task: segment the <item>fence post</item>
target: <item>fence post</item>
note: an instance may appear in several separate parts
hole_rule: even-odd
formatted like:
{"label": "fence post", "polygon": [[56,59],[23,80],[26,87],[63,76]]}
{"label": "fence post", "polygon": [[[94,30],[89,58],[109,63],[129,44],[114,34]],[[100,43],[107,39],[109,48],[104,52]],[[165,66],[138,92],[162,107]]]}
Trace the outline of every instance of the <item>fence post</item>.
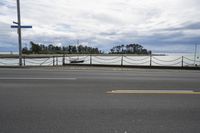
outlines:
{"label": "fence post", "polygon": [[25,55],[23,59],[24,66],[26,66],[25,59]]}
{"label": "fence post", "polygon": [[121,61],[121,66],[123,66],[123,56],[122,54]]}
{"label": "fence post", "polygon": [[53,55],[53,66],[55,66],[55,57]]}
{"label": "fence post", "polygon": [[56,66],[58,66],[58,56],[56,56]]}
{"label": "fence post", "polygon": [[150,53],[150,68],[152,65],[152,55]]}
{"label": "fence post", "polygon": [[90,53],[90,65],[92,65],[92,55]]}
{"label": "fence post", "polygon": [[183,68],[184,66],[184,56],[182,56],[182,64],[181,64]]}
{"label": "fence post", "polygon": [[63,54],[63,67],[65,64],[65,54]]}

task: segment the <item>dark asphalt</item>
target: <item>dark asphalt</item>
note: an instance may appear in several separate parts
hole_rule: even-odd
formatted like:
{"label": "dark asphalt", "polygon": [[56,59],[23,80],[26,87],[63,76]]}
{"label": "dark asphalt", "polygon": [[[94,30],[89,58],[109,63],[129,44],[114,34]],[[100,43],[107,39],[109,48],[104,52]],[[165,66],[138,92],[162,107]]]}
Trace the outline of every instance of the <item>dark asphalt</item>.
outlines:
{"label": "dark asphalt", "polygon": [[150,94],[106,94],[107,91],[116,90],[144,89],[173,90],[191,90],[200,91],[200,71],[184,70],[167,70],[135,69],[99,68],[83,68],[63,67],[55,68],[18,68],[12,69],[0,68],[0,133],[200,133],[200,95],[172,95]]}

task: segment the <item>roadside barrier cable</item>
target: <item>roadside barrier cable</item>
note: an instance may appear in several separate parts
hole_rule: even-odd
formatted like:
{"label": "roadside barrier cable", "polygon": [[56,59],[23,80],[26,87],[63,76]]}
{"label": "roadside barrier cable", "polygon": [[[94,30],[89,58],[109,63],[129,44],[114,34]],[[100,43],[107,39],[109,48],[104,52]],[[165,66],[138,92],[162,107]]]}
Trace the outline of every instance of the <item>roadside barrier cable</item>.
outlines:
{"label": "roadside barrier cable", "polygon": [[184,61],[183,63],[190,66],[194,66],[194,63],[190,64],[190,63]]}
{"label": "roadside barrier cable", "polygon": [[58,59],[58,63],[63,63],[63,61],[59,60]]}
{"label": "roadside barrier cable", "polygon": [[137,65],[139,64],[131,62],[126,60],[125,60],[122,62],[128,63],[130,65]]}
{"label": "roadside barrier cable", "polygon": [[5,65],[7,65],[7,63],[0,62],[0,64]]}
{"label": "roadside barrier cable", "polygon": [[12,61],[13,62],[14,61],[18,61],[18,59],[11,59],[5,58],[7,59],[3,58],[0,58],[1,62],[5,62]]}
{"label": "roadside barrier cable", "polygon": [[151,62],[157,65],[164,66],[176,66],[181,64],[183,62],[179,62],[172,64],[161,64],[154,61]]}
{"label": "roadside barrier cable", "polygon": [[32,58],[24,58],[27,59],[34,61],[44,61],[46,59],[50,59],[48,58],[36,58],[38,59]]}
{"label": "roadside barrier cable", "polygon": [[76,55],[72,56],[74,55],[66,55],[65,57],[72,58],[76,58],[80,56],[74,56]]}
{"label": "roadside barrier cable", "polygon": [[[89,61],[91,60],[89,59],[85,60],[83,60],[84,62]],[[64,61],[70,62],[71,61],[75,61],[73,60],[66,60]],[[62,62],[62,61],[61,60],[61,62]]]}
{"label": "roadside barrier cable", "polygon": [[93,60],[92,63],[95,64],[95,62],[97,63],[104,64],[102,63],[106,63],[104,62]]}
{"label": "roadside barrier cable", "polygon": [[196,62],[200,62],[200,61],[192,59],[190,59],[186,57],[183,58],[189,61],[194,62],[195,61]]}
{"label": "roadside barrier cable", "polygon": [[14,62],[15,61],[10,62],[12,61],[8,62],[10,61],[1,61],[0,63],[11,64],[15,64],[15,62],[17,62],[19,61],[17,60]]}
{"label": "roadside barrier cable", "polygon": [[93,60],[91,61],[96,62],[109,63],[118,63],[122,61],[120,60],[108,61],[101,61]]}
{"label": "roadside barrier cable", "polygon": [[68,61],[71,59],[68,57],[66,58],[64,59]]}
{"label": "roadside barrier cable", "polygon": [[122,60],[118,60],[109,62],[107,63],[120,63],[121,61]]}
{"label": "roadside barrier cable", "polygon": [[51,61],[45,62],[45,64],[49,63],[53,63],[53,61],[49,60]]}
{"label": "roadside barrier cable", "polygon": [[[89,60],[84,60],[84,62],[89,62],[91,60],[87,59]],[[76,63],[72,63],[68,62],[70,64],[74,64]],[[78,64],[80,64],[79,62]],[[82,62],[81,64],[83,64]]]}
{"label": "roadside barrier cable", "polygon": [[137,63],[133,62],[135,63],[131,62],[125,60],[123,61],[131,65],[149,65],[150,61],[142,62]]}
{"label": "roadside barrier cable", "polygon": [[41,65],[47,62],[50,58],[48,58],[39,65]]}
{"label": "roadside barrier cable", "polygon": [[18,65],[18,63],[8,63],[0,62],[0,64],[5,65]]}
{"label": "roadside barrier cable", "polygon": [[0,59],[5,60],[10,60],[8,61],[13,60],[18,60],[18,58],[1,58],[0,56]]}
{"label": "roadside barrier cable", "polygon": [[184,59],[191,61],[195,62],[194,61],[196,60],[192,59],[189,59],[191,58],[184,57]]}
{"label": "roadside barrier cable", "polygon": [[118,61],[110,62],[104,62],[93,60],[93,64],[94,62],[102,64],[109,63],[120,63],[119,59]]}
{"label": "roadside barrier cable", "polygon": [[19,63],[9,63],[7,64],[15,65],[19,65]]}
{"label": "roadside barrier cable", "polygon": [[89,57],[90,56],[81,56],[83,57],[77,56],[65,56],[69,58],[69,59],[72,58],[72,59],[75,58],[77,59],[78,58],[82,60],[83,60]]}
{"label": "roadside barrier cable", "polygon": [[[91,57],[96,58],[102,60],[115,60],[120,58],[122,57],[109,58],[110,59],[106,58],[102,58],[98,56],[93,56]],[[104,57],[106,57],[105,55]],[[107,57],[109,57],[108,55]]]}
{"label": "roadside barrier cable", "polygon": [[53,65],[53,62],[52,62],[46,65],[50,66]]}
{"label": "roadside barrier cable", "polygon": [[151,58],[161,62],[174,62],[182,59],[182,57],[176,58],[178,59],[170,60],[165,60],[159,59],[155,57],[153,57]]}
{"label": "roadside barrier cable", "polygon": [[148,60],[150,59],[150,57],[146,57],[141,59],[133,59],[127,56],[125,56],[123,57],[133,61],[141,61],[149,59]]}
{"label": "roadside barrier cable", "polygon": [[72,58],[70,59],[71,58],[66,59],[64,59],[68,61],[75,60],[85,60],[87,58]]}
{"label": "roadside barrier cable", "polygon": [[40,65],[40,63],[38,63],[26,60],[27,63],[36,64],[36,65]]}
{"label": "roadside barrier cable", "polygon": [[37,62],[27,61],[26,59],[26,62],[32,64],[39,65],[41,64]]}
{"label": "roadside barrier cable", "polygon": [[85,60],[83,61],[85,62],[89,62],[91,60],[89,59]]}
{"label": "roadside barrier cable", "polygon": [[90,57],[88,55],[86,56],[66,56],[64,57],[73,58],[77,58],[82,57],[80,58],[85,58]]}
{"label": "roadside barrier cable", "polygon": [[86,56],[84,57],[79,58],[80,60],[84,60],[90,56]]}

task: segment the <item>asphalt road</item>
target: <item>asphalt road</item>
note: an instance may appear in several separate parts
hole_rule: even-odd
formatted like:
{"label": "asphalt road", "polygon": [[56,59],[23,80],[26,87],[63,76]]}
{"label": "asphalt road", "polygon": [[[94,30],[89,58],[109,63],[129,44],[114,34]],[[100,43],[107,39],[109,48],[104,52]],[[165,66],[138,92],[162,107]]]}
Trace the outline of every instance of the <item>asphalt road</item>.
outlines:
{"label": "asphalt road", "polygon": [[16,68],[0,68],[0,133],[200,133],[200,95],[158,94],[107,94],[106,91],[119,90],[189,90],[200,91],[200,71],[172,70],[131,69],[95,68],[78,68],[68,67],[50,68],[26,68],[22,69]]}

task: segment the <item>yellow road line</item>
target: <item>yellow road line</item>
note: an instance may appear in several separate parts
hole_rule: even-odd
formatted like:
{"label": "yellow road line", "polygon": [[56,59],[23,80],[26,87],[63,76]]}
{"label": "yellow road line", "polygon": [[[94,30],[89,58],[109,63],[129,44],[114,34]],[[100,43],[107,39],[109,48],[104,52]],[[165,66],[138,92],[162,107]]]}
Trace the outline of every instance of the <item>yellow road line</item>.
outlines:
{"label": "yellow road line", "polygon": [[108,94],[170,94],[185,95],[200,95],[200,92],[196,92],[192,90],[114,90],[106,92]]}

